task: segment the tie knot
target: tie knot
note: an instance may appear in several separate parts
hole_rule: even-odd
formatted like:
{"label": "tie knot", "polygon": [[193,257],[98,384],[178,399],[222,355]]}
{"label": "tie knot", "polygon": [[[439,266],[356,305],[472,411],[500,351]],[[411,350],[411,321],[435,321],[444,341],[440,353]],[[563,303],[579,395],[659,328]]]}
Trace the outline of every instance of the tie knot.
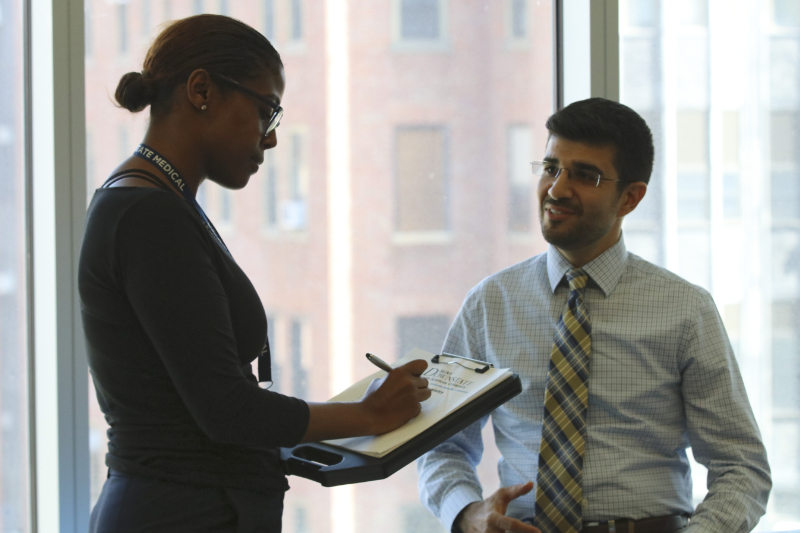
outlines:
{"label": "tie knot", "polygon": [[583,269],[578,268],[569,271],[566,275],[569,285],[571,291],[578,291],[583,292],[587,284],[588,280],[588,276]]}

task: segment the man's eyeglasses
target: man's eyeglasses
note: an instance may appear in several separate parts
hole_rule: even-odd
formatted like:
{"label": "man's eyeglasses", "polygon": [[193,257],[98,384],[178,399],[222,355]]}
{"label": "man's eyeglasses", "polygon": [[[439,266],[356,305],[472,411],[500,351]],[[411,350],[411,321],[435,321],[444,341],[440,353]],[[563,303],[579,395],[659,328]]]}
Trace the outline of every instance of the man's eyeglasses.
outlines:
{"label": "man's eyeglasses", "polygon": [[267,122],[263,136],[266,137],[272,131],[279,126],[284,111],[282,107],[259,93],[226,76],[219,74],[212,74],[213,77],[232,86],[236,89],[244,93],[262,103],[270,107],[273,111]]}
{"label": "man's eyeglasses", "polygon": [[602,181],[620,182],[624,180],[605,178],[598,172],[593,170],[561,167],[552,162],[540,161],[533,161],[531,164],[533,174],[549,181],[555,181],[559,176],[563,170],[568,170],[567,177],[571,183],[579,186],[592,187],[598,187]]}

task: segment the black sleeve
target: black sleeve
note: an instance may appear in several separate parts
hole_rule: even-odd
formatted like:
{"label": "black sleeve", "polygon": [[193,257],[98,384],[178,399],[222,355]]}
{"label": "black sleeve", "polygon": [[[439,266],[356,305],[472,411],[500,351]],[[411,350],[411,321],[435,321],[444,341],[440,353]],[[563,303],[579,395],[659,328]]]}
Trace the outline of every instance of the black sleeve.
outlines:
{"label": "black sleeve", "polygon": [[213,441],[261,448],[296,445],[306,432],[310,411],[304,401],[261,389],[246,377],[238,351],[229,306],[234,305],[220,279],[220,250],[187,202],[171,195],[153,194],[151,201],[134,205],[121,221],[116,237],[116,259],[124,290],[143,329],[157,352],[181,399],[201,430]]}

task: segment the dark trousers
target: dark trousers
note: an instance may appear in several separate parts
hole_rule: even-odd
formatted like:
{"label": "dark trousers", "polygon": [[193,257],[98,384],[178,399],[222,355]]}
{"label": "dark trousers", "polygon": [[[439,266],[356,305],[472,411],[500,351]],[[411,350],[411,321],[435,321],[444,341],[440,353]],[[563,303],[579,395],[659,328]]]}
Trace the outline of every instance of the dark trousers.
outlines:
{"label": "dark trousers", "polygon": [[194,486],[123,474],[111,471],[91,516],[89,533],[137,533],[141,532],[158,533],[201,533],[280,533],[283,507],[283,494],[268,495],[233,489]]}

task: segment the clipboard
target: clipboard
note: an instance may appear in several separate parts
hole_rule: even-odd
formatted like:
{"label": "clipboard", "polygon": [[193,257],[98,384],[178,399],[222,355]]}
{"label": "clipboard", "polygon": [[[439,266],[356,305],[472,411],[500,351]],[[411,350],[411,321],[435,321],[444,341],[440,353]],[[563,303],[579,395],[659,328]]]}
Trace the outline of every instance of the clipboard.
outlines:
{"label": "clipboard", "polygon": [[521,393],[522,385],[519,375],[515,373],[491,389],[383,457],[374,457],[323,443],[311,443],[301,444],[292,448],[281,448],[280,452],[284,471],[287,475],[294,475],[315,481],[326,487],[365,482],[385,479],[457,433]]}

